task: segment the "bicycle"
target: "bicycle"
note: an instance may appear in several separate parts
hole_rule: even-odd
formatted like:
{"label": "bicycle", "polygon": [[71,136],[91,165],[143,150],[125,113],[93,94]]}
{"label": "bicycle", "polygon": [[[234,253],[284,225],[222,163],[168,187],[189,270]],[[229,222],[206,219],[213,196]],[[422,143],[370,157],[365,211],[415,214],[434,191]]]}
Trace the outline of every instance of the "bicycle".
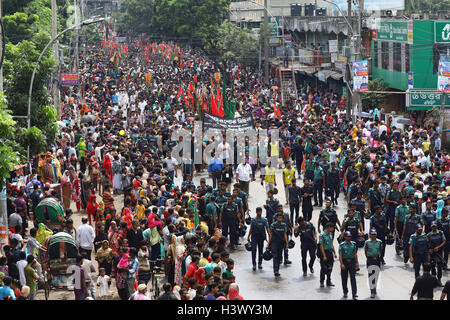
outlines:
{"label": "bicycle", "polygon": [[154,263],[155,264],[152,270],[151,275],[151,287],[150,292],[152,292],[152,296],[155,301],[160,295],[161,281],[161,273],[162,269],[159,265],[158,267],[158,262],[160,262],[165,261],[162,259],[159,259],[155,260],[151,260],[150,263]]}

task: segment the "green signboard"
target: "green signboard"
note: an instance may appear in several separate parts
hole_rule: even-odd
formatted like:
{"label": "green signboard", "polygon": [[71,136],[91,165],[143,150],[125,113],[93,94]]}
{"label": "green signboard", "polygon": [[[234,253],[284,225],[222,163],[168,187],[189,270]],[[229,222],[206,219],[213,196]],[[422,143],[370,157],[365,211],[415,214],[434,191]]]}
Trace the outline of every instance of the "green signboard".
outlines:
{"label": "green signboard", "polygon": [[435,21],[434,26],[434,37],[435,43],[446,43],[450,44],[450,21]]}
{"label": "green signboard", "polygon": [[[407,42],[411,42],[411,37],[408,41],[408,21],[380,21],[377,23],[376,34],[376,40],[386,41]],[[412,33],[410,29],[410,34]]]}
{"label": "green signboard", "polygon": [[[439,107],[441,104],[441,93],[439,93],[435,90],[431,89],[414,89],[416,90],[411,90],[411,94],[408,94],[409,98],[407,100],[408,104],[407,109],[410,110],[427,110],[433,107]],[[447,94],[445,107],[450,109],[450,94]]]}
{"label": "green signboard", "polygon": [[279,34],[279,18],[277,17],[271,18],[273,17],[269,17],[268,21],[271,25],[270,36],[269,40],[269,44],[273,46],[275,45],[276,46],[280,45]]}

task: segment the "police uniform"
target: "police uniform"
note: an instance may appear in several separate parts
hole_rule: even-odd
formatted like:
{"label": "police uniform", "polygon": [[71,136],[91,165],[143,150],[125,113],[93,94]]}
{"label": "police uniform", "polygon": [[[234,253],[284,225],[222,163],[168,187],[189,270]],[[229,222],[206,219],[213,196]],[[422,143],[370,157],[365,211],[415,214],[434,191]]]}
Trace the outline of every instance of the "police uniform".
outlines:
{"label": "police uniform", "polygon": [[313,194],[313,189],[311,185],[309,185],[301,188],[302,209],[302,213],[303,217],[306,221],[310,221],[312,218],[313,207],[312,202],[312,196],[303,197],[303,194]]}
{"label": "police uniform", "polygon": [[370,219],[371,229],[374,228],[377,232],[377,239],[380,239],[382,243],[381,255],[380,257],[382,262],[384,259],[386,243],[387,230],[386,227],[387,221],[387,217],[382,213],[378,214],[374,214]]}
{"label": "police uniform", "polygon": [[219,208],[217,204],[218,203],[210,202],[206,205],[206,214],[208,218],[208,226],[209,234],[213,236],[214,232],[213,220],[212,216],[215,215],[216,219],[216,222],[218,222],[218,212]]}
{"label": "police uniform", "polygon": [[[354,205],[356,206],[356,210],[358,213],[358,220],[361,221],[362,227],[364,231],[365,229],[365,210],[366,212],[365,206],[366,202],[363,198],[359,199],[356,197],[350,201],[350,205]],[[355,214],[356,216],[356,211]]]}
{"label": "police uniform", "polygon": [[236,203],[231,203],[230,205],[227,201],[222,207],[222,232],[224,237],[230,236],[230,246],[237,245],[238,241],[238,219],[239,211],[238,207]]}
{"label": "police uniform", "polygon": [[375,187],[369,188],[368,195],[370,199],[370,214],[375,214],[375,207],[378,206],[382,207],[383,205],[383,199],[379,190],[380,189],[375,189]]}
{"label": "police uniform", "polygon": [[260,267],[262,263],[263,249],[263,245],[266,238],[266,229],[269,225],[267,219],[263,217],[259,218],[255,217],[257,218],[252,218],[250,227],[251,233],[252,263],[255,268],[256,264],[256,254],[258,249],[258,264]]}
{"label": "police uniform", "polygon": [[447,268],[448,258],[450,250],[450,219],[448,216],[445,218],[441,217],[441,218],[437,220],[438,228],[439,230],[443,231],[444,235],[447,239],[446,244],[444,247],[443,254],[443,260],[445,267],[446,270]]}
{"label": "police uniform", "polygon": [[351,220],[349,216],[344,223],[345,225],[345,230],[343,231],[348,231],[352,234],[351,241],[357,242],[356,241],[356,240],[358,236],[359,220],[354,216]]}
{"label": "police uniform", "polygon": [[332,204],[338,205],[337,204],[337,200],[339,196],[340,188],[340,174],[338,169],[336,168],[331,168],[328,170],[327,179],[327,186],[329,194],[331,198]]}
{"label": "police uniform", "polygon": [[313,180],[314,178],[314,164],[312,160],[306,159],[305,162],[305,178],[307,178],[309,180]]}
{"label": "police uniform", "polygon": [[435,221],[436,219],[436,214],[434,211],[430,210],[425,210],[427,211],[423,212],[421,217],[422,219],[422,223],[424,224],[425,228],[425,233],[427,233],[431,232],[431,223]]}
{"label": "police uniform", "polygon": [[[397,205],[389,203],[385,203],[387,204],[385,211],[386,209],[386,217],[388,221],[388,226],[390,230],[394,230],[394,224],[395,210],[397,206]],[[402,198],[402,194],[397,190],[391,190],[387,193],[386,198],[388,200],[394,201],[398,203],[399,203],[401,198]]]}
{"label": "police uniform", "polygon": [[[382,248],[383,246],[382,241],[376,238],[374,242],[371,238],[365,242],[364,247],[367,257],[366,265],[369,270],[370,266],[374,265],[379,267],[380,268]],[[376,294],[376,281],[373,285],[373,290],[371,287],[371,292],[372,294]],[[370,281],[371,274],[369,273],[368,275]],[[378,280],[375,276],[374,281]]]}
{"label": "police uniform", "polygon": [[350,275],[350,280],[352,291],[352,295],[355,296],[357,295],[356,276],[356,266],[355,253],[357,250],[356,243],[353,241],[343,241],[339,246],[339,253],[342,254],[342,261],[345,267],[345,271],[341,269],[341,277],[344,295],[348,294],[348,289],[347,285],[348,275]]}
{"label": "police uniform", "polygon": [[428,238],[426,234],[420,234],[420,236],[417,232],[410,236],[409,245],[412,245],[413,257],[414,261],[413,261],[415,273],[416,280],[420,275],[420,267],[425,263],[429,262],[428,257],[429,245]]}
{"label": "police uniform", "polygon": [[416,232],[417,228],[417,224],[421,223],[421,219],[419,215],[415,214],[413,215],[410,214],[406,216],[404,224],[404,229],[406,226],[404,237],[404,243],[403,241],[404,249],[404,253],[403,255],[404,259],[404,263],[407,263],[409,258],[409,242],[411,235],[412,235]]}
{"label": "police uniform", "polygon": [[314,225],[307,221],[305,226],[298,226],[295,236],[299,235],[301,243],[301,249],[302,263],[303,273],[307,272],[307,254],[309,251],[310,260],[309,265],[310,269],[314,266],[316,250],[317,247],[314,236],[315,229]]}
{"label": "police uniform", "polygon": [[[441,248],[436,252],[432,251],[431,255],[432,269],[432,274],[436,276],[436,268],[437,270],[437,277],[440,282],[442,275],[442,270],[445,265],[443,258],[443,248]],[[447,240],[444,234],[441,230],[436,230],[435,234],[432,230],[427,236],[429,243],[429,249],[433,249],[437,247]]]}
{"label": "police uniform", "polygon": [[[319,247],[317,250],[317,252],[320,258],[321,269],[320,272],[320,282],[322,285],[326,277],[327,279],[327,284],[331,284],[331,275],[334,261],[333,250],[332,252],[333,246],[333,238],[332,233],[329,234],[324,231],[319,237]],[[326,262],[323,258],[321,249],[320,244],[324,246],[325,255],[327,259]]]}
{"label": "police uniform", "polygon": [[287,237],[288,229],[286,223],[276,221],[270,226],[270,230],[272,234],[271,243],[271,250],[273,257],[273,265],[274,273],[278,273],[280,265],[282,258],[283,251],[286,246],[285,233]]}
{"label": "police uniform", "polygon": [[409,213],[409,206],[405,204],[405,205],[399,204],[396,208],[395,213],[395,217],[397,217],[397,224],[396,226],[398,234],[396,238],[396,250],[397,254],[400,254],[398,241],[399,243],[400,241],[401,233],[402,233],[406,217]]}
{"label": "police uniform", "polygon": [[315,168],[313,173],[314,179],[313,191],[314,193],[314,205],[317,205],[322,206],[323,204],[323,184],[324,176],[325,174],[323,169],[319,166]]}
{"label": "police uniform", "polygon": [[268,199],[267,198],[266,203],[268,207],[266,210],[266,217],[269,225],[271,225],[273,222],[273,218],[277,211],[277,208],[279,204],[279,200],[275,198],[273,198],[273,200]]}
{"label": "police uniform", "polygon": [[[335,210],[331,208],[327,209],[326,207],[325,209],[321,210],[319,215],[320,221],[321,219],[321,224],[324,230],[325,230],[327,222],[328,223],[333,223],[336,227],[337,219],[337,214]],[[332,233],[331,232],[332,238],[333,240],[334,238],[334,229]]]}

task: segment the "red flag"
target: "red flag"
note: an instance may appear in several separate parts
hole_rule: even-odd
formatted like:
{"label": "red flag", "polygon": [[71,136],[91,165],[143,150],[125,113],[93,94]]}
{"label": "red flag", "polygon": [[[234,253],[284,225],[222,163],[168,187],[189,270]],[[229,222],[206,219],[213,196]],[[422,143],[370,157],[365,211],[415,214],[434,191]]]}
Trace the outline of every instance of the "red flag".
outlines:
{"label": "red flag", "polygon": [[281,113],[279,109],[277,108],[275,104],[273,106],[274,110],[274,114],[278,116],[279,118],[280,121],[281,119]]}
{"label": "red flag", "polygon": [[188,67],[191,68],[191,63],[192,62],[188,61]]}
{"label": "red flag", "polygon": [[194,98],[190,91],[188,91],[188,98],[192,100],[192,104],[194,105]]}
{"label": "red flag", "polygon": [[194,83],[197,84],[197,76],[195,75],[194,74],[193,79]]}
{"label": "red flag", "polygon": [[211,89],[214,87],[212,77],[210,77],[211,87]]}
{"label": "red flag", "polygon": [[187,100],[185,95],[183,94],[184,101],[186,106],[189,106],[189,101]]}
{"label": "red flag", "polygon": [[182,60],[180,63],[180,68],[184,68],[184,63]]}
{"label": "red flag", "polygon": [[211,96],[211,114],[215,115],[216,116],[218,115],[217,102],[216,98],[215,97],[213,93]]}
{"label": "red flag", "polygon": [[203,112],[208,112],[208,102],[206,98],[202,96],[202,108]]}
{"label": "red flag", "polygon": [[217,93],[217,101],[219,109],[218,111],[218,115],[219,117],[223,117],[225,115],[223,103],[223,99],[221,90],[219,89]]}
{"label": "red flag", "polygon": [[191,82],[189,84],[189,91],[194,91],[194,89]]}
{"label": "red flag", "polygon": [[180,96],[183,92],[183,90],[181,86],[180,87],[178,94],[178,99]]}

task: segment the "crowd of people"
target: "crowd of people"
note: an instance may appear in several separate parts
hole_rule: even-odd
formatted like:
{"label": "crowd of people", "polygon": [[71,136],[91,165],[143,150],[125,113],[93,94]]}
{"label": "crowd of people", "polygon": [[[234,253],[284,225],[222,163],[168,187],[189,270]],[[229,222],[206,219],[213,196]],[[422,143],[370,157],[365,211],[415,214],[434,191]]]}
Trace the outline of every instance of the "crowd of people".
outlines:
{"label": "crowd of people", "polygon": [[[197,164],[180,154],[174,156],[171,151],[181,141],[172,140],[172,134],[179,129],[190,131],[201,115],[179,92],[191,82],[212,84],[206,91],[213,90],[213,79],[217,71],[213,61],[195,49],[183,48],[177,60],[169,58],[162,52],[180,47],[164,43],[162,50],[148,50],[144,41],[130,42],[126,58],[119,62],[110,59],[106,45],[89,48],[87,56],[81,56],[82,69],[80,85],[66,90],[62,118],[66,125],[50,149],[34,158],[29,167],[13,173],[7,192],[10,237],[0,261],[0,299],[34,299],[43,273],[38,251],[46,251],[45,238],[62,230],[73,237],[79,250],[74,269],[74,293],[77,300],[111,298],[113,278],[120,299],[149,300],[150,281],[155,273],[164,272],[161,300],[242,300],[235,275],[232,254],[247,239],[246,249],[251,251],[253,270],[261,269],[263,260],[272,260],[274,275],[280,277],[280,264],[290,264],[289,253],[293,238],[300,238],[303,276],[313,272],[316,256],[320,262],[320,286],[334,286],[331,279],[334,260],[339,259],[344,297],[348,295],[347,281],[349,276],[353,298],[357,298],[355,274],[359,271],[358,248],[364,248],[367,269],[385,265],[384,255],[390,243],[405,264],[412,263],[417,281],[412,293],[419,292],[419,298],[430,298],[429,292],[422,293],[423,277],[432,278],[435,286],[443,286],[441,279],[448,269],[450,189],[450,155],[441,147],[440,128],[435,124],[425,127],[419,123],[402,129],[394,127],[389,119],[382,120],[379,111],[372,110],[372,118],[360,118],[353,124],[347,118],[344,98],[328,89],[302,85],[297,98],[290,98],[283,104],[270,88],[261,82],[255,70],[234,65],[228,71],[233,82],[225,95],[236,101],[236,117],[252,115],[257,133],[268,131],[267,151],[270,161],[266,164],[258,157],[252,157],[254,147],[247,140],[242,164],[236,161],[233,149],[224,137],[214,150],[210,161]],[[41,200],[55,198],[66,210],[59,230],[54,230],[37,221],[34,211]],[[260,203],[252,218],[249,209],[250,183],[264,184],[268,199],[252,199]],[[337,205],[348,208],[344,221],[339,220],[335,209]],[[74,215],[83,215],[81,226],[74,227]],[[312,221],[313,210],[321,210],[318,221]],[[208,174],[195,186],[194,176]],[[271,134],[276,129],[279,133],[278,141],[272,141]],[[203,138],[202,149],[215,141]],[[282,170],[282,184],[276,178],[277,170]],[[376,282],[371,289],[371,297],[376,297]],[[283,185],[285,204],[279,201]],[[447,281],[443,295],[450,289]],[[340,247],[332,245],[336,237]],[[426,272],[420,276],[421,265]]]}

